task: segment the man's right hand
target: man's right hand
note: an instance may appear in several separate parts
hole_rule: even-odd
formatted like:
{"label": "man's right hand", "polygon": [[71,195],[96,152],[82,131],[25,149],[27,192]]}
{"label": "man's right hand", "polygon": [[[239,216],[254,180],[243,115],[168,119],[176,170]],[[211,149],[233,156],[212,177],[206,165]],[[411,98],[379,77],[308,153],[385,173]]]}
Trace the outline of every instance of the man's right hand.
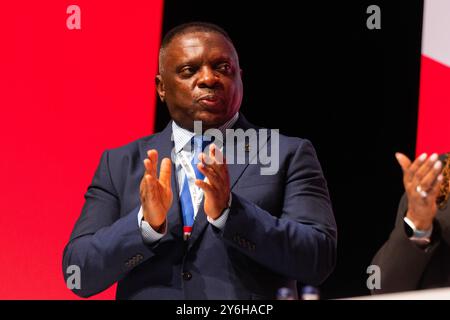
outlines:
{"label": "man's right hand", "polygon": [[161,163],[160,169],[159,180],[157,175],[158,153],[156,150],[152,149],[147,152],[148,158],[144,160],[145,172],[140,185],[140,196],[144,219],[145,219],[155,231],[159,231],[163,228],[167,214],[172,204],[173,196],[171,186],[171,172],[172,164],[170,158],[164,158]]}

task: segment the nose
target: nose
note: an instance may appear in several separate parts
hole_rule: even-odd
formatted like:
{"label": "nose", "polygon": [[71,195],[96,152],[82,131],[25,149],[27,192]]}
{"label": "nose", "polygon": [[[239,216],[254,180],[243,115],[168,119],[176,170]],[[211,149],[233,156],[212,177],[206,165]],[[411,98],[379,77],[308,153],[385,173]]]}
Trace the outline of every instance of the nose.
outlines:
{"label": "nose", "polygon": [[219,78],[209,66],[204,66],[200,71],[198,80],[197,85],[200,88],[212,88],[216,87],[219,81]]}

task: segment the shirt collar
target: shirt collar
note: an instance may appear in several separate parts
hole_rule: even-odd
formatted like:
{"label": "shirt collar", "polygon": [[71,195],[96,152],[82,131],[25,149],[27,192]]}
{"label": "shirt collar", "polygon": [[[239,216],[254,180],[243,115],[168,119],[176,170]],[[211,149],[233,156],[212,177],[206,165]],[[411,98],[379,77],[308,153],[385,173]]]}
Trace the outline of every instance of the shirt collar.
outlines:
{"label": "shirt collar", "polygon": [[[175,148],[175,153],[181,151],[184,147],[192,138],[196,134],[193,132],[188,130],[181,127],[177,125],[175,121],[172,121],[172,129],[173,137]],[[221,131],[223,136],[225,136],[226,130],[230,128],[235,124],[239,117],[239,111],[233,117],[217,129]]]}

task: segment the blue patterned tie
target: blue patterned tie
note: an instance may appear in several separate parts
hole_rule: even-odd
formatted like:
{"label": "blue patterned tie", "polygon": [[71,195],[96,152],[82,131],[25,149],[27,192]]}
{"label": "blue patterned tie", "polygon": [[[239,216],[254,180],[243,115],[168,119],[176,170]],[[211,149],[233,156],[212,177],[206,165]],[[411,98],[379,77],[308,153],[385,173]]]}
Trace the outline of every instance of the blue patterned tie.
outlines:
{"label": "blue patterned tie", "polygon": [[[181,207],[183,215],[183,231],[185,240],[189,239],[194,221],[194,209],[192,201],[191,194],[189,188],[189,184],[187,175],[185,175],[182,191],[180,197]],[[194,149],[194,155],[191,162],[191,165],[195,173],[197,179],[202,180],[204,179],[204,175],[198,170],[197,165],[199,162],[198,155],[205,150],[206,146],[212,142],[210,141],[205,141],[202,136],[196,135],[191,140],[191,145]]]}

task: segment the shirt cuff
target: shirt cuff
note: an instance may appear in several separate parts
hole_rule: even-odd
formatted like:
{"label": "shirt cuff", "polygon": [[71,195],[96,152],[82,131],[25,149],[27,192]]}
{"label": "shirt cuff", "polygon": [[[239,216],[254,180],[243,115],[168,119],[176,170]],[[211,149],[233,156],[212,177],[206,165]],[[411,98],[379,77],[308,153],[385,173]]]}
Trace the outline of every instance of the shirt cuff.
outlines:
{"label": "shirt cuff", "polygon": [[139,212],[138,213],[138,225],[143,239],[146,244],[151,244],[160,240],[167,232],[167,221],[166,219],[165,226],[165,227],[162,233],[160,233],[156,231],[150,226],[148,222],[143,219],[143,209],[141,205]]}
{"label": "shirt cuff", "polygon": [[225,227],[226,222],[228,217],[231,205],[232,199],[232,195],[230,192],[229,203],[228,201],[228,206],[223,212],[217,219],[213,219],[208,216],[207,217],[208,222],[217,228],[221,230],[223,230]]}

